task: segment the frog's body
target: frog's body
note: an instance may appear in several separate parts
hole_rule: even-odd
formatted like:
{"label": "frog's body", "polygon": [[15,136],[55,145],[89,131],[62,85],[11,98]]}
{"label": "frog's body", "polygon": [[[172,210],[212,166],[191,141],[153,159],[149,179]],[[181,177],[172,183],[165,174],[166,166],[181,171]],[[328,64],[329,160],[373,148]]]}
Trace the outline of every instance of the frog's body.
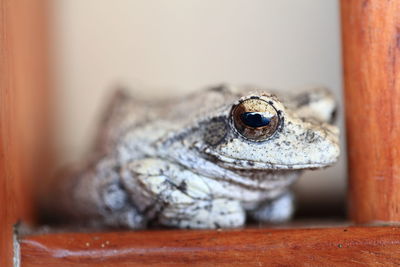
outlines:
{"label": "frog's body", "polygon": [[[139,102],[124,94],[118,94],[113,100],[102,125],[95,150],[95,157],[84,171],[80,171],[72,185],[73,213],[112,226],[126,226],[132,228],[143,228],[150,222],[157,222],[164,225],[182,228],[242,227],[248,214],[257,220],[272,222],[288,220],[293,213],[293,200],[288,188],[304,169],[325,167],[334,163],[339,155],[337,128],[329,124],[336,106],[331,95],[324,89],[313,90],[300,96],[288,98],[284,104],[275,96],[262,92],[251,93],[224,86],[199,92],[179,100],[160,103],[147,103]],[[244,119],[237,119],[233,113],[236,107],[254,109],[240,114]],[[257,105],[262,105],[265,113],[257,112]],[[243,123],[256,124],[253,128]]]}

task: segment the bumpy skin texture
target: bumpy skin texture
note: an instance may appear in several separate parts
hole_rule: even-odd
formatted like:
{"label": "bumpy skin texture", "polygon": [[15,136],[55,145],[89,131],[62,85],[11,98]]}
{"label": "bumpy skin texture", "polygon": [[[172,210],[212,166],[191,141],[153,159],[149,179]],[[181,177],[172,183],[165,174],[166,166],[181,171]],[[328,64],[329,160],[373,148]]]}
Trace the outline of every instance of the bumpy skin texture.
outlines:
{"label": "bumpy skin texture", "polygon": [[[297,179],[302,170],[326,167],[334,163],[339,156],[338,129],[330,124],[336,108],[335,101],[326,89],[314,89],[295,96],[278,97],[262,91],[252,91],[225,86],[218,86],[180,99],[158,102],[140,102],[121,92],[116,93],[105,115],[92,157],[87,165],[74,173],[64,189],[68,196],[64,206],[77,218],[97,224],[138,229],[153,223],[180,228],[215,228],[240,227],[246,222],[246,215],[263,222],[281,222],[289,219],[293,212],[293,198],[289,190],[290,185]],[[273,135],[265,140],[252,140],[241,135],[235,127],[232,116],[232,108],[249,98],[260,99],[272,105],[279,115],[279,125]]]}

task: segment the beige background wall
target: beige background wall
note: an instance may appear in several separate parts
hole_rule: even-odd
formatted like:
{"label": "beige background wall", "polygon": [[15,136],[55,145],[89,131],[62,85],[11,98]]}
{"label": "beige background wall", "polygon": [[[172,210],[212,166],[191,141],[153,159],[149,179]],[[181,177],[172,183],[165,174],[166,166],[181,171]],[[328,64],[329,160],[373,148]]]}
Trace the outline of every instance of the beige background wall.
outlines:
{"label": "beige background wall", "polygon": [[[145,97],[161,97],[169,95],[180,95],[216,83],[252,84],[284,90],[293,90],[312,85],[325,85],[331,88],[341,100],[341,79],[338,4],[336,0],[217,0],[113,0],[58,0],[54,2],[53,18],[55,50],[54,60],[56,77],[57,117],[57,151],[62,156],[60,164],[78,160],[83,157],[93,135],[97,117],[103,104],[115,85],[122,85]],[[334,168],[307,174],[298,185],[301,197],[307,201],[334,200],[343,197],[345,185],[345,166],[343,157]]]}

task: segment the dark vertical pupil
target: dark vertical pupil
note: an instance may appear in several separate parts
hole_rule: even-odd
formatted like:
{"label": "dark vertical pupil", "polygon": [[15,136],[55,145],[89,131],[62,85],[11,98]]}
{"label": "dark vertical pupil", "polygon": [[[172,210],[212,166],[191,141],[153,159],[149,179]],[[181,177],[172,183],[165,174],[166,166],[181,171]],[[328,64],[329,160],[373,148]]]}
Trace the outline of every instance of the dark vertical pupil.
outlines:
{"label": "dark vertical pupil", "polygon": [[255,112],[245,112],[241,114],[241,118],[242,122],[246,125],[254,128],[266,126],[270,123],[270,119],[266,117],[259,113]]}

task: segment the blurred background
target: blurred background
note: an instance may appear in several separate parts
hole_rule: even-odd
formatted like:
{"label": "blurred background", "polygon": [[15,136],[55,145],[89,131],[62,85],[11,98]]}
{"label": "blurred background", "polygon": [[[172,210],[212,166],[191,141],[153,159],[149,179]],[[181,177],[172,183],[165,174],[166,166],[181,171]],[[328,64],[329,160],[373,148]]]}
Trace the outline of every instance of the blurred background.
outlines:
{"label": "blurred background", "polygon": [[207,86],[224,82],[239,85],[254,85],[275,90],[292,91],[311,86],[327,86],[334,92],[340,105],[339,124],[342,131],[342,157],[334,167],[324,170],[308,172],[295,184],[300,206],[322,205],[326,213],[332,212],[331,208],[344,206],[346,173],[343,122],[341,62],[338,0],[300,0],[255,0],[251,1],[241,0],[158,0],[113,0],[57,0],[52,2],[52,17],[53,67],[55,91],[56,151],[59,157],[57,167],[83,159],[91,143],[102,108],[115,87],[122,86],[145,98],[156,98],[180,96]]}

